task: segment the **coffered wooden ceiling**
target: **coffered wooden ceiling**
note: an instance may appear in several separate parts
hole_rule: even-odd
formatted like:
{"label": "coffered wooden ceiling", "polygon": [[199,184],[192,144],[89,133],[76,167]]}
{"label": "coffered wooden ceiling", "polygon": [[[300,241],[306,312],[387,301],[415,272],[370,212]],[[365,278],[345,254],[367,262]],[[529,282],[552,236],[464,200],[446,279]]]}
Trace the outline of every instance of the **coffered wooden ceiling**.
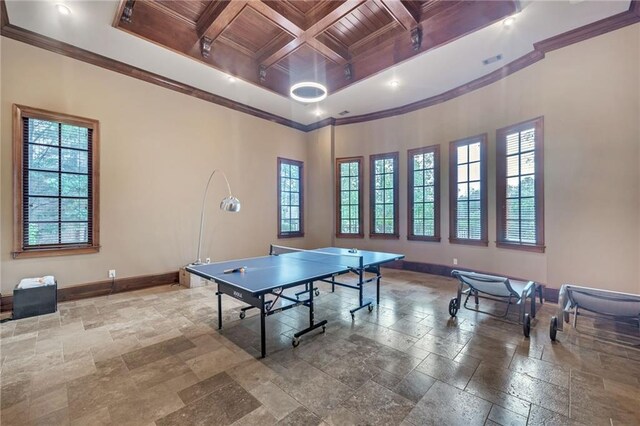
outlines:
{"label": "coffered wooden ceiling", "polygon": [[212,66],[229,74],[286,96],[292,84],[302,81],[316,81],[325,84],[331,93],[421,53],[452,41],[514,13],[518,9],[516,0],[465,1],[439,0],[412,1],[380,0],[313,1],[307,0],[253,1],[225,0],[121,0],[114,21],[115,27]]}

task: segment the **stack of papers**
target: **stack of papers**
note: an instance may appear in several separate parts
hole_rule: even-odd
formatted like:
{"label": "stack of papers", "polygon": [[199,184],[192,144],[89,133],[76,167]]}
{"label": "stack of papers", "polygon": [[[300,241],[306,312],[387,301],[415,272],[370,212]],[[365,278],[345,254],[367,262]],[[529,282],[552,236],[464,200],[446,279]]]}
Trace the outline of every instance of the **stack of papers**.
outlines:
{"label": "stack of papers", "polygon": [[43,276],[45,277],[27,278],[21,280],[17,287],[19,289],[26,289],[31,288],[51,285],[55,285],[55,280],[54,276]]}

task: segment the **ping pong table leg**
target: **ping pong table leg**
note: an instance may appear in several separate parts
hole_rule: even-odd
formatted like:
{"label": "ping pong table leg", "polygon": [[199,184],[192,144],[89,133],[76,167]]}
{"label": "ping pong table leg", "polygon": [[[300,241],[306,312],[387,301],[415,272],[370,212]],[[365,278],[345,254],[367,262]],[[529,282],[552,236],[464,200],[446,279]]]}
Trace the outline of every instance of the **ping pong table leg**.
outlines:
{"label": "ping pong table leg", "polygon": [[261,332],[261,357],[264,358],[266,357],[266,332],[265,321],[266,317],[265,306],[265,297],[263,294],[260,298],[260,302]]}
{"label": "ping pong table leg", "polygon": [[313,290],[313,283],[310,284],[311,289],[309,292],[309,305],[310,303],[309,310],[309,327],[312,327],[314,324],[314,302],[313,295],[314,297]]}
{"label": "ping pong table leg", "polygon": [[379,305],[380,303],[380,285],[381,279],[380,266],[376,266],[375,270],[376,276],[377,274],[376,283],[376,304]]}
{"label": "ping pong table leg", "polygon": [[221,329],[222,327],[222,294],[219,290],[216,294],[217,294],[218,300],[218,329]]}
{"label": "ping pong table leg", "polygon": [[360,269],[359,272],[358,276],[359,276],[358,280],[359,294],[359,306],[363,306],[363,292],[364,288],[363,281],[363,276],[364,274],[362,269]]}
{"label": "ping pong table leg", "polygon": [[335,276],[333,276],[331,277],[332,293],[335,292]]}

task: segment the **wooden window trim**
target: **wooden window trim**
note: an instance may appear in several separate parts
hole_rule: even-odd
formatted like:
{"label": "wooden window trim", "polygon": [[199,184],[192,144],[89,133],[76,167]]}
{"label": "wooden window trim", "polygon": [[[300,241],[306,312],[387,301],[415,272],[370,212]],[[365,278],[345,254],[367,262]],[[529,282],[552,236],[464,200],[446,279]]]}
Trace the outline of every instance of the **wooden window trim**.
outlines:
{"label": "wooden window trim", "polygon": [[[14,259],[54,256],[86,254],[99,252],[100,248],[99,239],[99,204],[99,179],[100,175],[99,168],[100,138],[99,121],[82,117],[14,104],[13,109],[13,172],[14,232],[13,250],[12,254]],[[92,241],[88,244],[68,245],[59,247],[33,248],[25,248],[23,244],[24,239],[23,170],[24,161],[23,154],[23,131],[22,120],[26,117],[58,122],[71,125],[86,127],[92,130],[91,152],[92,160],[92,182],[91,186],[92,206],[91,229]]]}
{"label": "wooden window trim", "polygon": [[[544,230],[544,116],[535,118],[496,130],[496,246],[501,248],[518,250],[541,253],[545,253]],[[535,165],[536,235],[536,244],[512,242],[506,240],[506,164],[503,160],[506,156],[506,138],[507,134],[524,130],[531,127],[535,127]]]}
{"label": "wooden window trim", "polygon": [[[278,201],[277,203],[278,207],[277,218],[277,238],[281,239],[284,238],[295,238],[304,237],[304,162],[296,160],[279,157],[277,159],[277,197]],[[300,192],[299,190],[300,197],[299,201],[300,215],[300,230],[296,232],[282,232],[281,227],[281,169],[281,163],[298,166],[300,169]]]}
{"label": "wooden window trim", "polygon": [[[424,147],[407,150],[407,171],[408,175],[407,182],[407,190],[408,210],[407,215],[408,219],[407,226],[407,239],[415,241],[441,242],[440,225],[440,145],[432,145]],[[434,236],[423,236],[414,234],[413,223],[414,188],[413,183],[414,181],[413,156],[419,154],[424,154],[427,153],[434,153]]]}
{"label": "wooden window trim", "polygon": [[[357,156],[355,157],[345,157],[336,159],[336,171],[335,173],[336,179],[336,233],[335,234],[336,238],[364,238],[364,217],[363,207],[364,189],[363,176],[364,156]],[[358,205],[359,213],[358,217],[359,231],[358,233],[344,233],[340,232],[341,228],[341,182],[340,165],[343,163],[350,163],[352,162],[358,162],[359,166],[359,175],[358,173],[359,183],[358,192],[359,196]]]}
{"label": "wooden window trim", "polygon": [[[478,135],[453,141],[449,145],[449,242],[452,244],[457,244],[488,247],[488,210],[487,177],[487,143],[488,135],[485,133]],[[481,153],[480,161],[481,163],[480,169],[481,211],[481,239],[479,240],[457,238],[456,228],[457,226],[457,147],[469,144],[480,141]]]}
{"label": "wooden window trim", "polygon": [[[399,239],[399,155],[399,151],[387,153],[370,155],[370,168],[369,172],[370,176],[370,221],[369,238],[374,239]],[[374,232],[375,228],[375,168],[374,164],[376,160],[385,159],[389,159],[390,158],[394,160],[394,169],[393,180],[394,186],[393,190],[394,198],[394,232],[391,234]]]}

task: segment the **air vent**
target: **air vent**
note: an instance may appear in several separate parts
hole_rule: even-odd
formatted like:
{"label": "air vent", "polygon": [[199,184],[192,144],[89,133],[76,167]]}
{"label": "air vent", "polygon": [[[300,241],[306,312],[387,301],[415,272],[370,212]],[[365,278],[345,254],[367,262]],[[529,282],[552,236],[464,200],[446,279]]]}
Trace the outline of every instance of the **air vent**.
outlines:
{"label": "air vent", "polygon": [[501,60],[503,58],[502,54],[498,54],[498,55],[488,58],[482,61],[484,65],[488,65]]}
{"label": "air vent", "polygon": [[345,110],[339,113],[338,114],[338,115],[343,116],[350,113],[348,112],[350,111]]}

